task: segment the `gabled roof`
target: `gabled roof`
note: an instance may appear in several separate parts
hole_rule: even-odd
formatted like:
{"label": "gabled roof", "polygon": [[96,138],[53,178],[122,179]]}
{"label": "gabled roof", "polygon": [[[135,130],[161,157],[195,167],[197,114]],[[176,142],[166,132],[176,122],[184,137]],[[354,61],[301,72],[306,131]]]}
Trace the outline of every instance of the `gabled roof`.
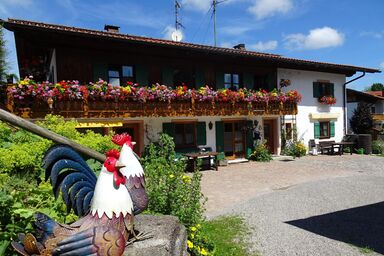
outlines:
{"label": "gabled roof", "polygon": [[365,92],[355,90],[347,88],[346,90],[347,98],[347,102],[361,102],[359,101],[371,102],[384,101],[384,97],[379,96]]}
{"label": "gabled roof", "polygon": [[8,21],[4,21],[0,19],[0,23],[3,23],[4,27],[11,31],[30,30],[48,31],[65,33],[69,34],[73,34],[90,37],[97,37],[109,40],[124,40],[124,41],[150,45],[169,47],[199,51],[203,51],[211,53],[236,56],[248,57],[256,59],[268,61],[276,63],[280,66],[286,68],[290,65],[300,66],[309,69],[314,70],[318,69],[334,71],[348,75],[352,75],[356,72],[376,73],[381,71],[377,69],[356,66],[306,60],[285,57],[281,55],[228,48],[181,42],[177,42],[169,40],[153,38],[116,33],[73,27],[24,20],[14,19],[8,19]]}

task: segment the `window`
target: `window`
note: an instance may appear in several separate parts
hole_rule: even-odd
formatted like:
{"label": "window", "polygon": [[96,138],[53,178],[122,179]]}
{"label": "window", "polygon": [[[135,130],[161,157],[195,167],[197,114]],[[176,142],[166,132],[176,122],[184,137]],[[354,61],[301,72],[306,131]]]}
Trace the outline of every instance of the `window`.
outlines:
{"label": "window", "polygon": [[239,74],[231,73],[225,73],[224,76],[224,86],[226,89],[230,89],[236,91],[239,89],[240,82],[240,78]]}
{"label": "window", "polygon": [[320,98],[324,96],[330,96],[334,97],[334,85],[333,83],[325,82],[314,82],[313,85],[313,97],[318,98]]}
{"label": "window", "polygon": [[330,123],[328,122],[320,122],[320,136],[321,140],[323,138],[330,138]]}
{"label": "window", "polygon": [[186,70],[182,70],[176,69],[173,73],[173,86],[181,86],[186,85],[190,87],[193,87],[194,83],[193,79],[193,75],[191,71]]}
{"label": "window", "polygon": [[256,75],[254,78],[254,89],[256,90],[265,89],[263,90],[268,90],[269,88],[268,76],[266,75]]}
{"label": "window", "polygon": [[315,122],[314,125],[314,137],[316,138],[323,139],[327,139],[335,136],[335,122],[333,121],[322,121],[318,122]]}
{"label": "window", "polygon": [[113,85],[118,86],[123,85],[129,81],[132,82],[134,82],[134,73],[133,66],[113,66],[109,68],[108,73],[108,82]]}
{"label": "window", "polygon": [[180,148],[195,147],[196,145],[196,123],[176,123],[175,126],[174,139],[176,148]]}

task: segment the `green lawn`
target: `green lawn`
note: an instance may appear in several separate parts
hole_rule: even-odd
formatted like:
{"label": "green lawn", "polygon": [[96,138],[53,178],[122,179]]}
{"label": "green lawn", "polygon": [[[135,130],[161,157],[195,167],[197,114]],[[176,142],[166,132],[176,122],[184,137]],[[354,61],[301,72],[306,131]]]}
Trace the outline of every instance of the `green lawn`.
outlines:
{"label": "green lawn", "polygon": [[[247,256],[251,255],[247,251],[247,243],[245,239],[248,232],[248,228],[245,224],[242,218],[238,216],[225,216],[213,220],[207,221],[202,226],[202,230],[204,234],[208,237],[208,239],[214,243],[216,247],[214,255],[221,256]],[[251,256],[257,256],[255,253]]]}

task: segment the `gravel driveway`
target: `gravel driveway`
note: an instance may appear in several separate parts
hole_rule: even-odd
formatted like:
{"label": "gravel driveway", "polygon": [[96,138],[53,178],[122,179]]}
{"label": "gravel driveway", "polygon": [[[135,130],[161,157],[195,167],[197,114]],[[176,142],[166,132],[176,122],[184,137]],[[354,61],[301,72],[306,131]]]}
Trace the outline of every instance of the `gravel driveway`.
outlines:
{"label": "gravel driveway", "polygon": [[284,162],[275,160],[269,163],[250,163],[234,165],[219,169],[219,172],[204,172],[202,183],[203,191],[209,200],[207,204],[207,218],[225,214],[238,214],[243,216],[251,229],[249,240],[251,245],[250,250],[254,252],[260,252],[262,256],[283,255],[361,255],[380,255],[384,253],[384,157],[349,155],[341,156],[309,156],[293,161]]}

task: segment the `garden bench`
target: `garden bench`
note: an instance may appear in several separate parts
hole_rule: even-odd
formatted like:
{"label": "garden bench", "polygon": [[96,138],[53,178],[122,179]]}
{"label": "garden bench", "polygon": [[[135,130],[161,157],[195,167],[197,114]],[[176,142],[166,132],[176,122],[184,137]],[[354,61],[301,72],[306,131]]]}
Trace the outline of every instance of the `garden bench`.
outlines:
{"label": "garden bench", "polygon": [[333,140],[329,141],[320,141],[319,144],[319,149],[321,153],[322,154],[326,153],[328,154],[332,154],[334,153],[334,149],[337,148],[339,151],[340,149],[340,147],[334,145],[335,141]]}

